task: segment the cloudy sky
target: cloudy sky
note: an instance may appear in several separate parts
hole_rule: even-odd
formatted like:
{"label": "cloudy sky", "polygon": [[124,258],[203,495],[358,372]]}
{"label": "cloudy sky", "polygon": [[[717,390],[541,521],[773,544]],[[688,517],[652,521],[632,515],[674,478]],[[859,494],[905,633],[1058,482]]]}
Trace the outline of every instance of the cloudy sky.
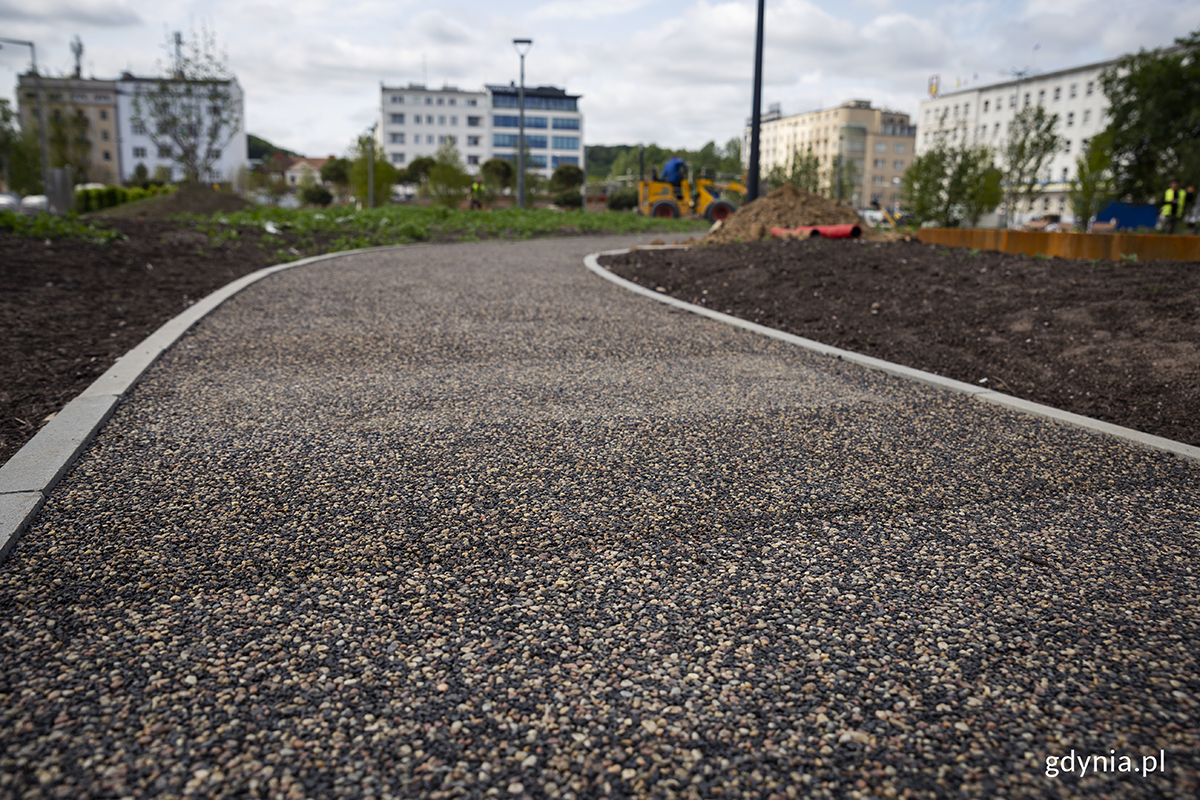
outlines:
{"label": "cloudy sky", "polygon": [[[35,40],[43,73],[64,74],[73,69],[70,40],[82,38],[84,75],[110,79],[123,71],[156,75],[170,30],[214,29],[246,94],[247,130],[288,148],[314,156],[338,153],[376,117],[381,80],[391,87],[411,82],[472,88],[518,79],[519,60],[510,43],[515,36],[533,38],[534,46],[526,61],[526,85],[553,84],[582,95],[588,144],[653,142],[690,148],[736,136],[750,110],[755,10],[754,0],[531,0],[457,0],[191,0],[0,0],[0,37]],[[931,75],[940,74],[944,92],[961,80],[977,86],[1002,81],[1006,70],[1028,67],[1040,72],[1100,61],[1132,51],[1164,45],[1200,27],[1200,4],[1193,0],[960,0],[767,0],[764,106],[779,102],[786,114],[812,110],[856,98],[915,114]],[[0,97],[15,98],[16,74],[28,68],[28,48],[5,45],[0,51]]]}

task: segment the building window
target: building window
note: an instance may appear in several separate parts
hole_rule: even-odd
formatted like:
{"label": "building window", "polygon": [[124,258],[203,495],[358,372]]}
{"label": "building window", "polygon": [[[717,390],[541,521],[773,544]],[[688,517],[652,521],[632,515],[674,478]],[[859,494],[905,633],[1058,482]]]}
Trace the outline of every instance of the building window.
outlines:
{"label": "building window", "polygon": [[1088,110],[1084,110],[1083,115],[1082,122],[1085,124],[1090,121],[1091,113],[1091,109],[1086,109]]}
{"label": "building window", "polygon": [[511,115],[493,115],[493,127],[502,128],[515,128],[519,127],[519,117]]}
{"label": "building window", "polygon": [[885,142],[875,142],[874,148],[876,152],[886,152],[887,146]]}
{"label": "building window", "polygon": [[990,101],[984,101],[983,106],[983,113],[987,113],[989,109]]}
{"label": "building window", "polygon": [[[405,114],[390,114],[390,120],[392,124],[405,124]],[[417,122],[419,122],[419,117],[420,116],[416,117]]]}
{"label": "building window", "polygon": [[93,97],[96,102],[110,102],[110,96],[106,94],[98,94]]}
{"label": "building window", "polygon": [[993,137],[998,136],[1000,131],[1000,124],[998,121],[994,126],[993,133]]}
{"label": "building window", "polygon": [[[553,149],[575,150],[579,150],[579,137],[575,136],[553,136],[551,143]],[[539,137],[544,140],[546,137]]]}
{"label": "building window", "polygon": [[1074,125],[1074,112],[1069,112],[1067,116],[1067,126],[1069,127]]}
{"label": "building window", "polygon": [[1093,93],[1094,85],[1094,81],[1089,81],[1086,86],[1086,95],[1090,97]]}
{"label": "building window", "polygon": [[964,103],[963,108],[963,115],[966,116],[969,114],[969,103]]}
{"label": "building window", "polygon": [[473,107],[477,106],[477,100],[474,98],[468,98],[465,105]]}
{"label": "building window", "polygon": [[893,162],[893,170],[903,170],[905,167],[905,162],[902,160],[897,160]]}
{"label": "building window", "polygon": [[436,104],[440,106],[444,104],[444,98],[439,96],[436,100]]}
{"label": "building window", "polygon": [[1046,197],[1043,201],[1043,211],[1049,211],[1050,207],[1050,198]]}
{"label": "building window", "polygon": [[102,130],[101,133],[101,140],[104,141],[108,141],[109,139],[109,132],[106,130]]}
{"label": "building window", "polygon": [[528,154],[528,162],[531,166],[538,167],[547,167],[547,156],[543,154]]}
{"label": "building window", "polygon": [[874,159],[873,163],[873,167],[877,169],[881,169],[885,168],[886,164],[886,159]]}
{"label": "building window", "polygon": [[579,164],[579,158],[576,156],[560,156],[556,155],[551,157],[551,165],[553,169],[557,169],[559,165],[568,164],[578,166]]}
{"label": "building window", "polygon": [[955,104],[953,108],[953,115],[956,119],[959,115],[959,105]]}
{"label": "building window", "polygon": [[132,149],[133,157],[136,158],[147,158],[147,149],[144,147],[135,147]]}
{"label": "building window", "polygon": [[98,112],[100,120],[108,120],[107,110],[102,109]]}
{"label": "building window", "polygon": [[1060,100],[1061,96],[1061,87],[1055,87],[1053,95],[1053,99],[1056,101]]}
{"label": "building window", "polygon": [[110,161],[111,159],[111,155],[110,151],[105,150],[104,152],[103,150],[103,160],[106,161]]}
{"label": "building window", "polygon": [[480,144],[481,137],[476,135],[477,136],[467,136],[467,146],[479,146]]}
{"label": "building window", "polygon": [[1068,182],[1068,176],[1069,172],[1068,168],[1063,167],[1062,172],[1062,182]]}
{"label": "building window", "polygon": [[141,122],[135,122],[132,126],[132,132],[136,135],[146,135],[147,131],[145,124]]}
{"label": "building window", "polygon": [[894,144],[894,152],[899,153],[906,153],[906,145],[902,143]]}
{"label": "building window", "polygon": [[[422,121],[422,116],[419,114],[415,114],[413,120],[413,124],[419,125]],[[402,116],[404,115],[399,115]]]}
{"label": "building window", "polygon": [[391,153],[391,159],[392,163],[400,164],[405,163],[406,157],[404,153]]}
{"label": "building window", "polygon": [[467,165],[478,165],[480,162],[480,157],[477,155],[468,155],[467,158]]}
{"label": "building window", "polygon": [[880,186],[884,185],[884,180],[883,176],[879,175],[875,175],[872,179],[873,186],[874,185]]}
{"label": "building window", "polygon": [[1044,89],[1043,90],[1039,90],[1038,95],[1038,104],[1040,105],[1044,104],[1045,95],[1046,93]]}
{"label": "building window", "polygon": [[404,100],[403,95],[391,95],[390,102],[394,104],[403,104]]}
{"label": "building window", "polygon": [[452,126],[458,126],[458,117],[453,115],[449,117],[449,124]]}
{"label": "building window", "polygon": [[481,124],[481,117],[477,116],[467,116],[467,127],[479,127]]}
{"label": "building window", "polygon": [[[526,134],[525,139],[526,143],[529,148],[546,149],[548,144],[546,135],[534,135]],[[545,165],[545,161],[543,159],[543,166]]]}
{"label": "building window", "polygon": [[449,105],[454,106],[456,105],[456,98],[451,97],[453,98],[449,98],[448,103]]}
{"label": "building window", "polygon": [[158,147],[158,158],[170,158],[172,153],[171,149],[168,145],[168,147]]}
{"label": "building window", "polygon": [[426,140],[427,144],[434,144],[435,142],[435,136],[433,135],[427,135]]}
{"label": "building window", "polygon": [[390,136],[391,143],[401,144],[405,144],[405,133],[392,133]]}
{"label": "building window", "polygon": [[1071,152],[1071,147],[1072,143],[1070,139],[1066,139],[1064,142],[1063,150],[1066,154]]}
{"label": "building window", "polygon": [[1077,84],[1072,83],[1069,87],[1069,97],[1074,99],[1077,95]]}
{"label": "building window", "polygon": [[518,134],[493,134],[493,147],[518,147]]}
{"label": "building window", "polygon": [[1024,100],[1024,106],[1029,106],[1031,101],[1031,94],[1027,92],[1025,95]]}
{"label": "building window", "polygon": [[438,124],[444,126],[446,123],[446,116],[442,115],[438,115]]}
{"label": "building window", "polygon": [[580,130],[580,120],[577,118],[552,118],[552,128],[558,130]]}
{"label": "building window", "polygon": [[430,125],[434,124],[434,116],[432,115],[426,115],[426,124]]}
{"label": "building window", "polygon": [[433,98],[428,96],[424,98],[425,105],[432,105],[433,103]]}

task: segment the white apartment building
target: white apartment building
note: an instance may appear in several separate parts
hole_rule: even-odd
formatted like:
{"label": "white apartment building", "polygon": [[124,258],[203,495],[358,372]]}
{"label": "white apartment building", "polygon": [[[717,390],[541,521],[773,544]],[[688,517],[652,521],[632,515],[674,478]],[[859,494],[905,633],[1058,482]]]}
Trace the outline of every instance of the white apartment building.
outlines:
{"label": "white apartment building", "polygon": [[[376,129],[376,141],[390,163],[400,168],[419,157],[432,157],[440,146],[449,141],[456,145],[470,172],[475,173],[481,164],[494,157],[516,161],[519,126],[518,88],[512,85],[487,85],[482,91],[464,91],[450,85],[431,90],[422,84],[409,83],[405,88],[392,88],[382,85],[379,123]],[[560,164],[573,164],[583,168],[583,116],[578,109],[578,98],[555,86],[525,87],[525,134],[530,168],[548,178]]]}
{"label": "white apartment building", "polygon": [[[872,107],[869,100],[850,100],[837,107],[784,116],[778,104],[773,104],[760,121],[760,171],[764,176],[775,166],[788,167],[795,153],[811,153],[817,157],[821,182],[828,186],[841,154],[845,180],[850,179],[848,200],[860,208],[871,202],[894,207],[898,200],[902,175],[914,157],[916,128],[910,125],[907,113]],[[744,131],[743,160],[748,166],[750,125],[748,120]]]}
{"label": "white apartment building", "polygon": [[917,153],[922,154],[935,145],[941,135],[952,144],[965,140],[987,144],[999,150],[1006,140],[1013,117],[1019,109],[1035,104],[1058,116],[1058,133],[1065,139],[1062,149],[1051,161],[1038,182],[1043,192],[1032,208],[1017,209],[1018,218],[1047,214],[1061,214],[1065,222],[1074,220],[1066,195],[1071,182],[1077,177],[1075,159],[1083,152],[1091,138],[1104,130],[1107,124],[1108,103],[1100,84],[1100,73],[1117,63],[1112,60],[983,87],[957,91],[921,102],[918,119],[921,131],[917,141]]}
{"label": "white apartment building", "polygon": [[[120,181],[127,182],[132,181],[138,164],[144,164],[152,177],[160,165],[170,171],[171,180],[178,181],[185,178],[183,170],[172,157],[169,147],[160,148],[154,144],[145,126],[134,123],[134,98],[140,92],[147,91],[162,79],[137,77],[125,72],[116,83],[116,94]],[[248,166],[248,140],[245,128],[244,105],[243,110],[235,124],[236,130],[223,132],[230,135],[221,148],[210,173],[200,178],[207,182],[235,181],[241,167]],[[231,93],[240,102],[244,94],[235,77],[230,80]]]}

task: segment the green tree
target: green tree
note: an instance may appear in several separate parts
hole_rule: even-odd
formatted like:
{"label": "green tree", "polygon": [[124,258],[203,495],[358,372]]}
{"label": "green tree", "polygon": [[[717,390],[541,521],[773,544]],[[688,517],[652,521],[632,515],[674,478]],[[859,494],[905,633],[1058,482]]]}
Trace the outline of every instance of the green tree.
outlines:
{"label": "green tree", "polygon": [[1043,192],[1037,182],[1046,166],[1062,146],[1062,137],[1057,134],[1058,115],[1049,113],[1040,104],[1023,107],[1015,116],[1011,123],[1008,136],[1001,150],[1006,212],[1010,227],[1013,223],[1015,214],[1023,200],[1027,210],[1032,210],[1034,203]]}
{"label": "green tree", "polygon": [[550,179],[549,187],[552,192],[563,192],[571,190],[578,190],[584,179],[584,173],[577,165],[569,164],[563,164],[556,168]]}
{"label": "green tree", "polygon": [[962,136],[960,143],[947,149],[947,168],[946,189],[940,223],[947,226],[956,226],[964,221],[973,228],[983,215],[995,209],[1003,199],[1002,176],[1000,170],[995,167],[993,150],[985,144],[967,144],[966,136]]}
{"label": "green tree", "polygon": [[1110,138],[1116,196],[1136,202],[1150,201],[1158,205],[1170,180],[1177,177],[1186,182],[1200,174],[1200,29],[1175,41],[1180,48],[1173,52],[1140,52],[1125,57],[1100,75],[1100,83],[1110,105],[1107,132]]}
{"label": "green tree", "polygon": [[335,186],[345,186],[349,184],[350,180],[351,161],[345,158],[333,157],[326,160],[320,170],[320,175],[322,180]]}
{"label": "green tree", "polygon": [[377,205],[389,201],[391,188],[397,181],[397,172],[393,166],[385,160],[385,153],[376,144],[370,134],[360,135],[351,149],[350,187],[354,196],[365,204],[369,196],[368,187],[368,163],[373,153],[374,198]]}
{"label": "green tree", "polygon": [[1086,230],[1089,224],[1099,211],[1101,204],[1112,197],[1114,188],[1111,172],[1112,161],[1111,140],[1107,134],[1102,134],[1091,139],[1084,150],[1076,159],[1076,178],[1071,182],[1067,197],[1076,218],[1076,225]]}
{"label": "green tree", "polygon": [[480,170],[484,185],[493,196],[500,193],[506,188],[511,188],[515,183],[515,167],[509,160],[501,158],[492,158],[482,164]]}
{"label": "green tree", "polygon": [[798,149],[794,149],[786,164],[773,167],[765,177],[766,185],[772,190],[786,183],[790,183],[804,191],[812,193],[818,193],[820,188],[820,161],[810,148],[802,154]]}
{"label": "green tree", "polygon": [[458,207],[463,201],[472,182],[472,178],[466,171],[460,154],[455,144],[449,138],[435,153],[433,166],[429,169],[428,178],[423,185],[422,190],[428,196],[434,199],[435,203],[452,208]]}
{"label": "green tree", "polygon": [[[136,125],[143,126],[154,145],[162,151],[169,152],[173,161],[181,168],[186,182],[208,180],[222,152],[240,128],[243,107],[240,93],[234,90],[234,77],[225,54],[218,52],[215,36],[203,26],[199,34],[193,29],[190,39],[177,48],[178,55],[169,67],[159,66],[168,76],[139,85],[133,97],[131,121]],[[167,51],[176,51],[175,43],[168,40]]]}
{"label": "green tree", "polygon": [[939,220],[945,207],[944,195],[948,169],[948,158],[946,150],[940,142],[921,155],[916,156],[902,177],[900,196],[902,203],[918,225],[929,220]]}

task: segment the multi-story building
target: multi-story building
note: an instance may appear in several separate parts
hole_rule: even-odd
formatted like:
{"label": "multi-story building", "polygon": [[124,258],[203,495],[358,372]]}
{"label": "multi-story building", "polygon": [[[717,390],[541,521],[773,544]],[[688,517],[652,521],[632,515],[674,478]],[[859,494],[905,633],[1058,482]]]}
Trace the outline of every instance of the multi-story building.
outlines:
{"label": "multi-story building", "polygon": [[[480,91],[464,91],[450,85],[431,90],[422,84],[409,83],[406,88],[391,88],[381,84],[380,118],[376,130],[377,143],[391,163],[400,168],[420,157],[432,157],[440,146],[448,142],[454,144],[462,155],[468,170],[473,173],[487,160],[498,157],[516,161],[519,126],[518,88],[510,85],[489,85]],[[525,131],[530,168],[547,177],[561,164],[583,165],[583,116],[578,109],[578,97],[555,87],[541,86],[525,88]]]}
{"label": "multi-story building", "polygon": [[1065,220],[1073,219],[1067,197],[1071,182],[1077,177],[1075,159],[1086,147],[1091,138],[1104,130],[1107,124],[1108,103],[1100,84],[1100,74],[1117,61],[1108,61],[936,96],[921,103],[919,113],[921,132],[918,142],[918,154],[928,151],[943,137],[951,145],[965,141],[983,143],[999,149],[1003,147],[1012,121],[1018,110],[1036,104],[1058,116],[1057,131],[1063,139],[1063,146],[1038,178],[1042,194],[1033,207],[1015,210],[1020,217],[1050,213],[1063,215]]}
{"label": "multi-story building", "polygon": [[[53,78],[41,76],[40,83],[47,116],[49,157],[52,166],[69,165],[74,168],[76,179],[82,182],[113,183],[120,177],[120,157],[118,145],[116,82],[75,77]],[[36,77],[30,73],[18,77],[18,111],[22,130],[36,130],[38,123]]]}
{"label": "multi-story building", "polygon": [[[818,160],[820,178],[823,185],[835,185],[833,179],[841,155],[844,181],[849,182],[850,202],[860,207],[872,202],[893,206],[899,199],[901,177],[914,156],[917,129],[910,124],[909,115],[903,112],[873,108],[869,100],[850,100],[835,108],[784,116],[778,105],[773,105],[762,118],[760,132],[760,169],[763,176],[776,166],[788,167],[795,155],[812,153]],[[744,133],[743,152],[748,166],[750,126],[748,121]]]}
{"label": "multi-story building", "polygon": [[[174,79],[144,78],[124,73],[116,83],[120,176],[122,183],[132,180],[139,165],[144,165],[148,174],[165,173],[170,180],[179,181],[185,178],[183,167],[176,161],[172,145],[161,141],[157,146],[145,123],[136,121],[135,98],[165,80],[170,84],[183,83]],[[242,90],[236,78],[231,78],[226,85],[230,96],[241,111],[219,135],[220,141],[216,143],[213,164],[208,174],[200,176],[201,181],[211,182],[234,181],[240,170],[248,165],[248,139],[246,132]],[[201,145],[205,145],[203,131],[211,118],[211,112],[201,103],[201,131],[198,136]]]}

